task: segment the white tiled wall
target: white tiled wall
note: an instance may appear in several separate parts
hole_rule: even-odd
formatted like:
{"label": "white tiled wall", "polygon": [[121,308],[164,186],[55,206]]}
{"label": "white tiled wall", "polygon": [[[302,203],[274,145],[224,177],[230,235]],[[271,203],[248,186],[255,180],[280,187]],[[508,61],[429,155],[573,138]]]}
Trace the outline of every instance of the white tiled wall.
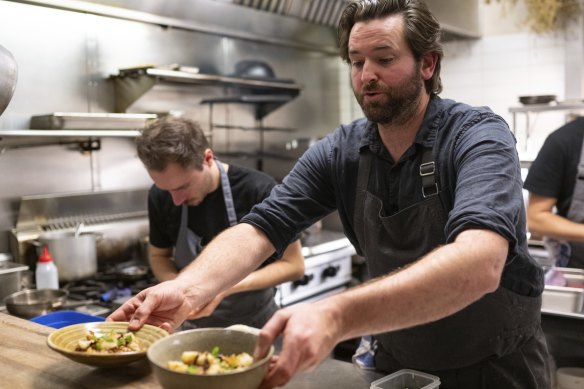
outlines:
{"label": "white tiled wall", "polygon": [[[506,35],[487,36],[477,40],[462,40],[444,43],[445,54],[442,69],[442,78],[444,90],[441,96],[476,105],[488,106],[503,117],[513,129],[513,115],[509,112],[509,108],[519,106],[518,97],[528,95],[556,95],[558,100],[565,100],[565,37],[558,35],[537,35],[525,32]],[[528,159],[532,158],[549,132],[564,124],[566,112],[546,112],[544,113],[530,113],[529,139],[527,139],[526,117],[524,113],[516,113],[516,135],[518,143],[518,149],[523,158]]]}

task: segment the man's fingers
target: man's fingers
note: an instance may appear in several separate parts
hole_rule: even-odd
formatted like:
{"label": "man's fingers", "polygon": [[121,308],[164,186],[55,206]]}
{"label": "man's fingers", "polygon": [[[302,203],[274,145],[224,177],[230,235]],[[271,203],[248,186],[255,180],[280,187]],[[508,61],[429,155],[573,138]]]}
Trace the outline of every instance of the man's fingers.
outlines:
{"label": "man's fingers", "polygon": [[136,297],[134,297],[113,312],[105,319],[108,321],[128,321],[133,315],[135,311],[138,304],[133,301]]}
{"label": "man's fingers", "polygon": [[151,314],[159,305],[159,301],[150,294],[150,298],[143,298],[144,295],[141,292],[133,298],[137,301],[141,301],[141,304],[134,303],[132,300],[131,305],[137,307],[134,312],[129,321],[129,330],[138,330],[144,325]]}
{"label": "man's fingers", "polygon": [[254,352],[254,359],[258,360],[264,358],[267,354],[271,345],[272,345],[277,336],[283,331],[287,323],[288,315],[283,315],[281,311],[275,313],[273,317],[267,322],[261,330],[258,339]]}

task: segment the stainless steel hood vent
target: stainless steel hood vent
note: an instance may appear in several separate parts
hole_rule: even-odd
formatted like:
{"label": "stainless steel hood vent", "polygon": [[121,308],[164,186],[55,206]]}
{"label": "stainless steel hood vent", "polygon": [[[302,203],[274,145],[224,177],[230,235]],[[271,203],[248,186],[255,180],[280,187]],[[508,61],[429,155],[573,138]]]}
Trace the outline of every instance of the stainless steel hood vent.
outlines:
{"label": "stainless steel hood vent", "polygon": [[[257,10],[302,19],[303,21],[336,29],[340,17],[345,6],[350,0],[213,0],[215,1],[243,6]],[[444,40],[456,39],[456,37],[477,38],[481,37],[480,25],[478,16],[479,0],[425,0],[429,7],[439,21],[444,33]]]}
{"label": "stainless steel hood vent", "polygon": [[[233,4],[249,7],[257,10],[274,13],[286,16],[296,17],[308,22],[331,27],[336,27],[342,11],[348,0],[251,0],[232,0]],[[217,1],[225,1],[223,0],[214,0]]]}

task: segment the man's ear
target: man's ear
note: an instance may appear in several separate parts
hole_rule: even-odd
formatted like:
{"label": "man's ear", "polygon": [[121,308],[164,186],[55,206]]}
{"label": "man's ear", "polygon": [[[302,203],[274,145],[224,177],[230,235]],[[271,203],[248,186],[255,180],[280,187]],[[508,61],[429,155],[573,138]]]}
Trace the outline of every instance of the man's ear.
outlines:
{"label": "man's ear", "polygon": [[212,165],[214,158],[214,154],[212,150],[213,149],[207,148],[204,153],[203,164],[210,166]]}
{"label": "man's ear", "polygon": [[435,53],[428,53],[422,57],[421,69],[422,79],[426,80],[430,79],[434,73],[436,65],[438,59],[438,55]]}

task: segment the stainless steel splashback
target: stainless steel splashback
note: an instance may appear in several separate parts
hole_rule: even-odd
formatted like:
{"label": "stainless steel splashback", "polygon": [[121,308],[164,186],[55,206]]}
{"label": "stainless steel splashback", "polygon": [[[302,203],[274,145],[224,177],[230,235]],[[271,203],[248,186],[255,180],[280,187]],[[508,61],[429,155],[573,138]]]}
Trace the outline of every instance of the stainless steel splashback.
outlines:
{"label": "stainless steel splashback", "polygon": [[54,194],[34,196],[26,196],[21,199],[20,208],[16,225],[16,231],[33,230],[40,232],[47,230],[70,228],[74,229],[78,223],[82,222],[89,228],[93,225],[113,221],[147,217],[147,189],[133,190],[96,192],[69,194]]}
{"label": "stainless steel splashback", "polygon": [[112,260],[128,260],[127,255],[134,256],[141,248],[143,239],[147,236],[148,230],[147,203],[148,189],[64,194],[53,194],[23,197],[20,202],[20,206],[16,226],[11,232],[11,250],[16,261],[27,264],[32,265],[35,260],[35,250],[31,247],[30,243],[38,238],[44,231],[74,231],[79,224],[83,222],[83,231],[99,233],[102,238],[98,243],[98,259],[104,262]]}

